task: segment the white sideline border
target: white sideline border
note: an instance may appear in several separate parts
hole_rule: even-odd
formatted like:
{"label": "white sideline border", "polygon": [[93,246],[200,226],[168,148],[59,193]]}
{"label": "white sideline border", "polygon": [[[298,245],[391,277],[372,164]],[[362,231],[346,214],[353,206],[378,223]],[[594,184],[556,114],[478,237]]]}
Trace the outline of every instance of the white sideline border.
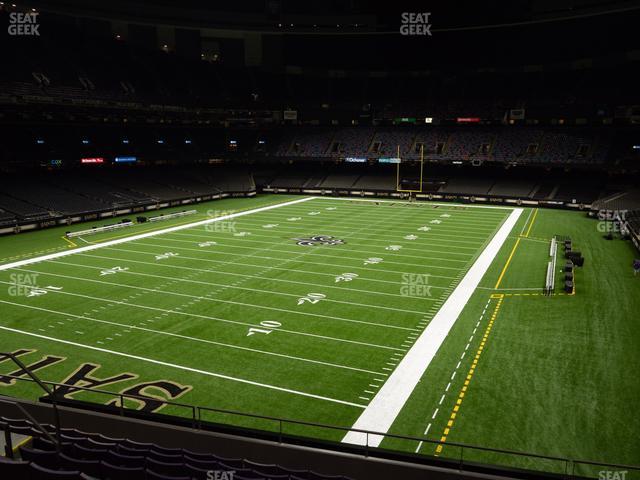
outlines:
{"label": "white sideline border", "polygon": [[318,197],[310,196],[304,198],[262,207],[209,219],[199,221],[184,225],[180,225],[117,239],[73,249],[18,261],[6,264],[0,265],[0,271],[3,271],[32,264],[59,258],[66,256],[89,251],[120,244],[177,231],[205,225],[238,217],[300,203],[315,199]]}
{"label": "white sideline border", "polygon": [[[352,429],[377,432],[383,434],[389,430],[446,338],[462,311],[522,214],[523,208],[515,208],[508,217],[461,281],[422,333],[354,424]],[[342,443],[379,447],[385,435],[368,435],[364,433],[351,431],[344,436]]]}

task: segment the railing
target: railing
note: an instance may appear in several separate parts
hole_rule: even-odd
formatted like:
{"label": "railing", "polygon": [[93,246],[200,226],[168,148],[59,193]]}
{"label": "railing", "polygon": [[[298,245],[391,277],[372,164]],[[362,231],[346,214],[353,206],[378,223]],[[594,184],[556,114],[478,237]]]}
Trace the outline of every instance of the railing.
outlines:
{"label": "railing", "polygon": [[[510,469],[517,468],[526,470],[559,474],[565,477],[582,476],[599,477],[602,471],[626,471],[634,474],[625,479],[640,478],[640,466],[612,464],[530,453],[450,442],[443,444],[448,455],[411,454],[406,447],[409,441],[412,445],[432,445],[432,452],[442,442],[422,437],[410,436],[370,431],[341,426],[324,424],[217,408],[198,406],[184,403],[162,400],[166,405],[177,409],[183,413],[178,418],[187,419],[194,430],[201,430],[204,424],[227,426],[263,431],[266,435],[273,436],[280,444],[299,439],[320,442],[329,450],[349,451],[366,457],[387,453],[403,456],[406,461],[413,462],[420,459],[428,459],[431,463],[438,461],[441,465],[462,470],[497,468]],[[39,380],[21,362],[17,364],[30,376],[0,375],[0,376],[26,382],[35,382],[46,392],[52,403],[57,421],[58,441],[60,428],[58,411],[60,398],[56,398],[56,391],[61,387],[75,391],[84,391],[98,395],[105,395],[117,400],[117,404],[114,408],[122,417],[126,416],[126,411],[137,411],[126,407],[126,400],[141,401],[148,401],[150,397],[112,392],[103,390]],[[338,444],[335,440],[336,436],[341,437],[350,432],[365,434],[366,440],[365,445]],[[381,437],[396,448],[378,448],[370,446],[369,438]],[[241,425],[220,421],[220,417],[231,417],[240,419]],[[313,430],[330,431],[331,435],[312,435],[308,432]],[[206,420],[211,413],[217,417],[217,421]],[[0,353],[0,357],[6,355],[15,360],[19,360],[10,354]],[[256,422],[262,424],[262,428],[255,427]],[[323,437],[330,437],[334,439],[322,440]],[[273,428],[265,428],[268,424]],[[399,448],[401,443],[405,448]]]}

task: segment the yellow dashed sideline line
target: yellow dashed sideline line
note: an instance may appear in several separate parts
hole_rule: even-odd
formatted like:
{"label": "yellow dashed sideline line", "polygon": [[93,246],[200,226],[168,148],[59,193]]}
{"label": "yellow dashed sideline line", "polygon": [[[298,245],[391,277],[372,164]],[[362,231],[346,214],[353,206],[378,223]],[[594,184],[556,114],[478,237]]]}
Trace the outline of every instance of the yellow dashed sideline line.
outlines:
{"label": "yellow dashed sideline line", "polygon": [[498,301],[486,329],[466,377],[446,426],[440,439],[440,444],[436,447],[435,456],[440,454],[454,424],[467,391],[476,369],[478,362],[485,347],[488,338],[503,301],[505,296],[502,294],[492,294],[490,298],[497,298]]}

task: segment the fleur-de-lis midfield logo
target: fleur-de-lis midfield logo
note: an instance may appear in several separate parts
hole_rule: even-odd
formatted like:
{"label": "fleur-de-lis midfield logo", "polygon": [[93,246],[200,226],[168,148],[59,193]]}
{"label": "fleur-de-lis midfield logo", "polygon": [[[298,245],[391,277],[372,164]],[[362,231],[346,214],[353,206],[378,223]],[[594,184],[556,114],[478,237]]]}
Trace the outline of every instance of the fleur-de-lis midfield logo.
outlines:
{"label": "fleur-de-lis midfield logo", "polygon": [[295,238],[297,245],[306,246],[332,245],[341,245],[345,243],[343,240],[336,238],[332,236],[322,235],[317,235],[306,238]]}

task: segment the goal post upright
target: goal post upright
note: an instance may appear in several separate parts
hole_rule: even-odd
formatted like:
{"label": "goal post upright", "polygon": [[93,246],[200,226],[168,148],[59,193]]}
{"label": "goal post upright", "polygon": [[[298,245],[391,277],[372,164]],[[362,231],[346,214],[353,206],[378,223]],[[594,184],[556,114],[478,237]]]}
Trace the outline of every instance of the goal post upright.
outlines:
{"label": "goal post upright", "polygon": [[419,189],[401,189],[400,182],[400,169],[401,161],[399,144],[397,147],[397,160],[398,158],[397,167],[396,191],[400,192],[413,193],[422,193],[423,189],[423,181],[424,159],[424,145],[421,145],[420,152],[420,170],[419,185]]}

